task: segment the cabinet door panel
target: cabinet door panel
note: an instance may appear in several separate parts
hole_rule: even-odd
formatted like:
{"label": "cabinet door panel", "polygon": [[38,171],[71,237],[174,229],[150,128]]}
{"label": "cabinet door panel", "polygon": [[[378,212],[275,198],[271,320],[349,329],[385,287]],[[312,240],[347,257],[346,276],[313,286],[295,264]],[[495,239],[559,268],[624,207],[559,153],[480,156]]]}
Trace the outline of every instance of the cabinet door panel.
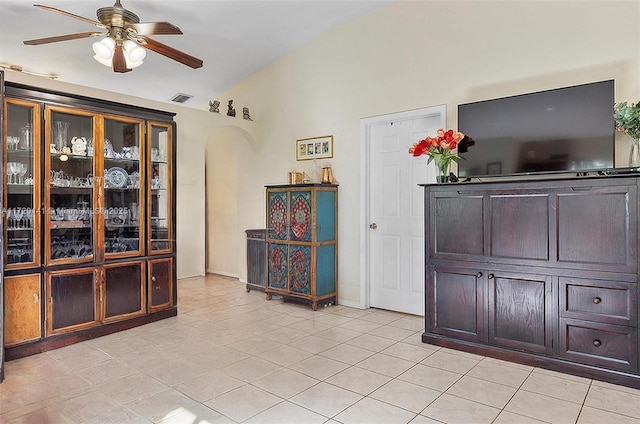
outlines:
{"label": "cabinet door panel", "polygon": [[311,249],[309,246],[293,245],[289,248],[290,254],[289,262],[290,264],[290,290],[295,293],[306,294],[311,294],[311,275],[312,271],[311,264]]}
{"label": "cabinet door panel", "polygon": [[432,195],[431,204],[431,236],[429,247],[432,255],[451,254],[484,255],[484,228],[483,224],[484,210],[483,194],[449,197]]}
{"label": "cabinet door panel", "polygon": [[282,240],[286,240],[288,232],[289,209],[288,192],[276,191],[275,192],[269,191],[267,197],[267,203],[268,237],[273,239]]}
{"label": "cabinet door panel", "polygon": [[585,267],[628,272],[635,272],[637,267],[637,231],[636,212],[636,196],[635,187],[624,186],[620,187],[589,189],[559,194],[557,200],[558,244],[558,262],[580,264]]}
{"label": "cabinet door panel", "polygon": [[488,275],[489,281],[489,339],[490,343],[541,353],[551,353],[552,327],[548,320],[553,316],[552,309],[552,286],[550,277],[530,275],[510,275],[503,273],[493,273]]}
{"label": "cabinet door panel", "polygon": [[71,270],[57,271],[48,273],[47,282],[48,309],[47,318],[47,334],[54,334],[68,330],[83,328],[92,325],[98,321],[97,305],[98,301],[98,294],[96,288],[97,270],[91,269],[83,269],[81,270]]}
{"label": "cabinet door panel", "polygon": [[268,271],[268,287],[272,287],[274,288],[288,290],[289,268],[288,260],[289,256],[289,246],[285,244],[270,243],[269,246]]}
{"label": "cabinet door panel", "polygon": [[145,248],[142,242],[144,228],[141,224],[144,216],[144,209],[139,206],[144,203],[143,192],[140,182],[142,175],[141,160],[143,156],[141,152],[141,144],[143,124],[141,120],[127,119],[120,117],[105,117],[104,122],[105,139],[109,141],[109,146],[105,148],[104,169],[104,215],[103,235],[105,256],[108,260],[117,257],[140,256]]}
{"label": "cabinet door panel", "polygon": [[5,344],[9,346],[32,340],[41,338],[41,303],[40,274],[33,275],[4,277],[5,318],[5,326],[4,330],[5,340]]}
{"label": "cabinet door panel", "polygon": [[490,220],[491,224],[490,251],[490,256],[497,257],[542,260],[549,260],[549,194],[491,194],[490,199]]}
{"label": "cabinet door panel", "polygon": [[304,191],[292,191],[290,194],[290,235],[289,239],[295,241],[311,242],[312,227],[312,207],[311,190],[306,190]]}
{"label": "cabinet door panel", "polygon": [[148,248],[149,254],[158,254],[171,253],[174,242],[172,230],[173,225],[172,206],[173,163],[171,159],[174,151],[173,142],[173,127],[167,124],[151,122],[149,125],[146,154],[149,159],[146,182],[148,191]]}
{"label": "cabinet door panel", "polygon": [[139,262],[138,263],[123,265],[111,265],[105,267],[105,287],[104,291],[105,319],[116,317],[127,317],[145,312],[144,311],[143,270],[143,264]]}
{"label": "cabinet door panel", "polygon": [[427,305],[429,321],[426,326],[431,332],[447,335],[466,340],[479,341],[486,341],[486,309],[484,305],[484,280],[481,273],[464,270],[459,270],[440,268],[435,268],[430,274],[428,281]]}
{"label": "cabinet door panel", "polygon": [[[100,165],[102,160],[101,150],[102,144],[98,138],[97,116],[86,112],[61,108],[46,107],[45,145],[50,147],[45,153],[45,173],[44,177],[45,199],[45,262],[50,265],[65,264],[92,261],[95,257],[95,249],[97,242],[97,227],[100,215],[93,212],[99,208],[96,193],[101,190],[102,177]],[[82,138],[89,146],[82,152],[72,153],[72,140]]]}
{"label": "cabinet door panel", "polygon": [[5,167],[7,176],[4,180],[6,184],[5,189],[6,204],[5,225],[5,261],[7,269],[26,268],[40,265],[40,224],[41,220],[40,207],[40,140],[41,129],[40,118],[41,112],[38,104],[15,99],[7,99],[5,113],[7,131],[6,136],[6,144]]}
{"label": "cabinet door panel", "polygon": [[172,266],[173,262],[171,258],[166,259],[149,260],[149,300],[150,310],[153,311],[170,307],[173,303],[173,289]]}

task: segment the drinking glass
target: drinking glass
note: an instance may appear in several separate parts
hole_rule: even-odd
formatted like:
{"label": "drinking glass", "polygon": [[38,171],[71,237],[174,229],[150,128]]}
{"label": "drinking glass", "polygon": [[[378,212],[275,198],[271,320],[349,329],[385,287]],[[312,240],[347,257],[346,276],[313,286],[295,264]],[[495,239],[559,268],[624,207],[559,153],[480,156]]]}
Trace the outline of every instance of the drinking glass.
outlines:
{"label": "drinking glass", "polygon": [[15,184],[15,180],[14,176],[17,175],[18,167],[18,163],[14,162],[8,162],[7,165],[7,171],[9,182],[7,183],[11,184]]}
{"label": "drinking glass", "polygon": [[27,167],[26,164],[22,163],[18,163],[19,167],[18,166],[17,172],[19,179],[19,184],[24,185],[24,175],[25,175],[27,171]]}
{"label": "drinking glass", "polygon": [[68,130],[71,122],[57,121],[53,121],[53,136],[55,147],[58,153],[62,152],[62,149],[67,146]]}

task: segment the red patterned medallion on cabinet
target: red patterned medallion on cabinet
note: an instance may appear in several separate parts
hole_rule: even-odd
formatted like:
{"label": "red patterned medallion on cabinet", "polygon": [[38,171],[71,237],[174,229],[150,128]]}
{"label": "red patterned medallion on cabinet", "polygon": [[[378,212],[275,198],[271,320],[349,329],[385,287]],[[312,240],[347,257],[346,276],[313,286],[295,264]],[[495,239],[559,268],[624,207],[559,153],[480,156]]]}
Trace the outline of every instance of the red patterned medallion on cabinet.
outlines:
{"label": "red patterned medallion on cabinet", "polygon": [[287,262],[286,253],[284,250],[287,246],[279,245],[270,245],[269,286],[273,287],[282,288],[287,288]]}
{"label": "red patterned medallion on cabinet", "polygon": [[293,238],[300,240],[308,240],[310,236],[311,212],[310,197],[306,191],[296,196],[291,208],[291,231]]}
{"label": "red patterned medallion on cabinet", "polygon": [[283,193],[278,193],[271,198],[269,213],[270,228],[273,232],[273,238],[286,239],[287,216],[286,197],[281,194]]}
{"label": "red patterned medallion on cabinet", "polygon": [[290,283],[290,289],[295,292],[309,294],[310,292],[310,271],[311,251],[308,246],[291,246]]}

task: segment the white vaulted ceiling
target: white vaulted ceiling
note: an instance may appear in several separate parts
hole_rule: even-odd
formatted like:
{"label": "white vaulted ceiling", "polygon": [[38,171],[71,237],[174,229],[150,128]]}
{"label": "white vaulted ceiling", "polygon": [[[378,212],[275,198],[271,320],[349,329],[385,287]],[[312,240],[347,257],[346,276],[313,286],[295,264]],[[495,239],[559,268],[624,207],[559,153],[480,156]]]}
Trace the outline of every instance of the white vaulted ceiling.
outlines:
{"label": "white vaulted ceiling", "polygon": [[[251,1],[235,0],[122,0],[122,6],[139,16],[141,22],[167,21],[179,27],[184,35],[156,35],[151,38],[203,60],[205,65],[199,69],[193,69],[153,52],[149,51],[143,65],[126,74],[119,74],[93,60],[92,43],[101,38],[88,38],[34,46],[23,45],[24,40],[90,31],[101,30],[86,22],[32,6],[34,2],[23,0],[0,0],[0,64],[19,65],[26,71],[57,75],[59,81],[165,102],[180,92],[195,96],[183,105],[206,110],[208,101],[305,42],[337,25],[385,6],[393,0],[370,0],[296,1],[262,0]],[[114,0],[38,0],[34,3],[55,7],[96,21],[96,10],[101,7],[113,6]]]}

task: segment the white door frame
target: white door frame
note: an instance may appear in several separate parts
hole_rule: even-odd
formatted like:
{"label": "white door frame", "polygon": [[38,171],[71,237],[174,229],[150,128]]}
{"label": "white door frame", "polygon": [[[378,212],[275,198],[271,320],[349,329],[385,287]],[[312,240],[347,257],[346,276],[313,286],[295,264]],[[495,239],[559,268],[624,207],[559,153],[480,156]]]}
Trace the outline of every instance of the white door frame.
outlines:
{"label": "white door frame", "polygon": [[[370,163],[370,135],[371,127],[389,122],[409,120],[436,116],[440,117],[441,128],[446,128],[446,105],[430,107],[360,119],[360,138],[361,164],[360,168],[361,172],[360,179],[361,183],[360,203],[361,207],[360,216],[360,253],[360,274],[361,278],[360,287],[360,300],[359,308],[366,309],[370,307],[370,277],[369,273],[370,267],[370,233],[369,229],[370,217],[369,203],[370,201],[370,184],[369,177],[371,164]],[[407,146],[407,155],[408,151],[410,146]]]}

